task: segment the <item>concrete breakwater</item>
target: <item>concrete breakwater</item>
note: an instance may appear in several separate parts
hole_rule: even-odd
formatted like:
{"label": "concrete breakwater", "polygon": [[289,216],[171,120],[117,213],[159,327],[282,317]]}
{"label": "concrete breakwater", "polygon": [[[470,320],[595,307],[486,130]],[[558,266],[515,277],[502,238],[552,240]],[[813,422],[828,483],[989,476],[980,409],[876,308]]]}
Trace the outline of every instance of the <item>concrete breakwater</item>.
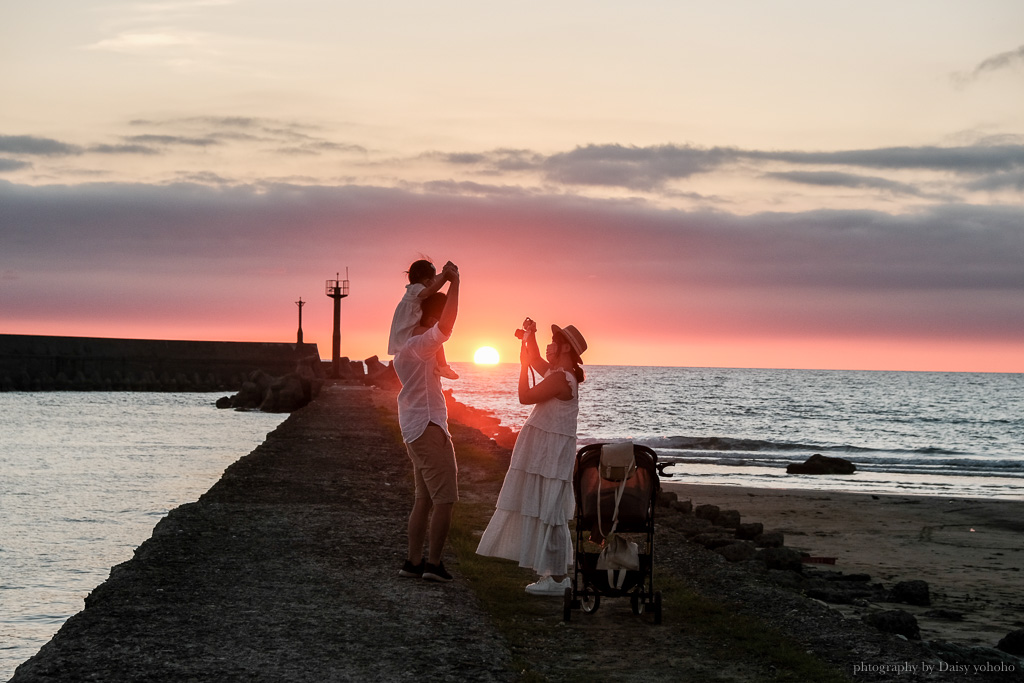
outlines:
{"label": "concrete breakwater", "polygon": [[[128,561],[112,568],[109,578],[85,599],[85,609],[69,619],[49,643],[17,669],[11,683],[50,681],[329,681],[511,681],[508,647],[480,607],[467,581],[436,585],[397,576],[406,552],[406,516],[413,497],[409,460],[392,417],[384,417],[374,398],[382,391],[355,383],[327,384],[316,400],[284,421],[258,448],[229,467],[220,480],[197,501],[172,510]],[[461,480],[475,489],[469,466]]]}
{"label": "concrete breakwater", "polygon": [[272,375],[284,375],[293,371],[301,361],[320,360],[317,344],[158,340],[18,335],[0,335],[0,391],[34,391],[57,390],[90,391],[209,391],[238,389],[252,371],[261,370]]}

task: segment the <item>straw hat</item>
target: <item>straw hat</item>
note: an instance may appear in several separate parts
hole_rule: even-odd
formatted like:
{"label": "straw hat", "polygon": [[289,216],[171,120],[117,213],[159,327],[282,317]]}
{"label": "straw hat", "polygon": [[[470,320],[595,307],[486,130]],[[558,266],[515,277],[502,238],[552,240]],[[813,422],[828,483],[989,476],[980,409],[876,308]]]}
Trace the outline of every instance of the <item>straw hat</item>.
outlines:
{"label": "straw hat", "polygon": [[588,347],[586,341],[580,332],[573,325],[569,325],[564,328],[560,328],[559,326],[552,324],[551,327],[553,333],[560,334],[566,339],[577,355],[582,356]]}

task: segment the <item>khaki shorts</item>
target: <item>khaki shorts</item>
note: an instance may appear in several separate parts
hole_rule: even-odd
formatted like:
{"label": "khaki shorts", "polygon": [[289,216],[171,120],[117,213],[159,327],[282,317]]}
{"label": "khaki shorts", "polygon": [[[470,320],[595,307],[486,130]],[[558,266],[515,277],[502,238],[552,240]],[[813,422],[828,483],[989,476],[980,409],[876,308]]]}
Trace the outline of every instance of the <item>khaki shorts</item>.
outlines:
{"label": "khaki shorts", "polygon": [[420,437],[407,444],[408,453],[414,467],[415,491],[415,498],[428,497],[435,504],[453,503],[458,501],[457,466],[452,441],[441,427],[431,422]]}

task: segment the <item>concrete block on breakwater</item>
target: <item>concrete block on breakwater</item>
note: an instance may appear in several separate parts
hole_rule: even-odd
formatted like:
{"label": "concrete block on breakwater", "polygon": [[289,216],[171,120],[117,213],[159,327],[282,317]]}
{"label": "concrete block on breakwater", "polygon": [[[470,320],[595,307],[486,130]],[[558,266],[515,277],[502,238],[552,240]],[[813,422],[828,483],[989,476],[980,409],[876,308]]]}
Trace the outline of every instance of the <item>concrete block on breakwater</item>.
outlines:
{"label": "concrete block on breakwater", "polygon": [[0,335],[0,390],[84,390],[191,391],[236,390],[247,375],[258,369],[273,375],[283,375],[293,371],[299,361],[313,357],[319,362],[319,354],[316,344],[245,342],[154,340],[23,335]]}

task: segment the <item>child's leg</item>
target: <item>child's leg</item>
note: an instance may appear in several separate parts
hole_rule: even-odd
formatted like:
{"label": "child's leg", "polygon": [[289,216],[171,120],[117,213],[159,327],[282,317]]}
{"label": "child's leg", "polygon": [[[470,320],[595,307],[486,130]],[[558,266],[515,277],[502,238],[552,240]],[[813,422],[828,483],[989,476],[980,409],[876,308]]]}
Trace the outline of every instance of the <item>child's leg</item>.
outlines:
{"label": "child's leg", "polygon": [[436,352],[436,358],[438,374],[442,377],[454,380],[459,378],[459,376],[447,363],[443,346]]}

